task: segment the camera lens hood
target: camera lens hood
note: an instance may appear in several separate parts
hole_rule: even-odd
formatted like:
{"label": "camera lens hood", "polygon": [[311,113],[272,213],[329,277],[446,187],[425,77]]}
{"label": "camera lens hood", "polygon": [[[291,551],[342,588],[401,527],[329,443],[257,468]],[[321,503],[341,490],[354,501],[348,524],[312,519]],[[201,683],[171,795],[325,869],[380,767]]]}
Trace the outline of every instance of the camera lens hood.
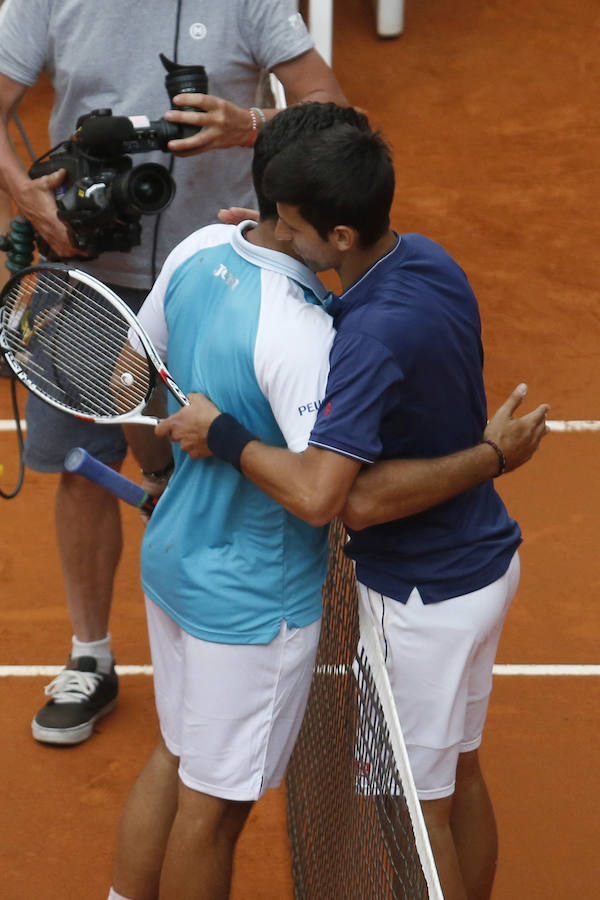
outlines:
{"label": "camera lens hood", "polygon": [[169,60],[163,53],[159,54],[162,63],[167,72],[165,79],[165,86],[171,102],[176,94],[187,93],[201,93],[206,94],[208,91],[208,78],[204,66],[200,65],[184,66]]}

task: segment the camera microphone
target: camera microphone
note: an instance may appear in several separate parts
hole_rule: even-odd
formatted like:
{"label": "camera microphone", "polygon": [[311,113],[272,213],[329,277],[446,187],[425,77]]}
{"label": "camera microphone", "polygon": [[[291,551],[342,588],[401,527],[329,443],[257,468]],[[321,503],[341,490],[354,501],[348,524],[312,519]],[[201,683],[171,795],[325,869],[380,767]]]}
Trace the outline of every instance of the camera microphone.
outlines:
{"label": "camera microphone", "polygon": [[77,139],[80,144],[90,148],[106,146],[115,143],[120,144],[135,138],[135,128],[130,118],[123,116],[113,116],[109,114],[102,114],[94,115],[83,122],[77,132]]}

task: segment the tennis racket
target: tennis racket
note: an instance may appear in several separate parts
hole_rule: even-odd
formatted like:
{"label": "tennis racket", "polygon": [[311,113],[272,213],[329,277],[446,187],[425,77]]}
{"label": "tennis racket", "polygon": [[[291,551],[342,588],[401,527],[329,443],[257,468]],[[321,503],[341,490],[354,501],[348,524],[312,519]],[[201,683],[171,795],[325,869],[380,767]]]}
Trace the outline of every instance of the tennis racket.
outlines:
{"label": "tennis racket", "polygon": [[151,515],[158,499],[147,494],[141,486],[98,460],[81,447],[77,447],[70,450],[67,454],[64,461],[64,467],[66,471],[83,476],[114,494],[129,504]]}
{"label": "tennis racket", "polygon": [[[60,263],[50,263],[25,268],[10,279],[0,294],[0,348],[9,366],[24,385],[41,399],[62,411],[88,421],[104,424],[126,423],[155,425],[160,419],[142,413],[154,393],[159,378],[182,407],[190,403],[168,371],[137,318],[120,297],[93,276]],[[142,349],[140,353],[135,351],[127,339],[129,334],[137,336]]]}

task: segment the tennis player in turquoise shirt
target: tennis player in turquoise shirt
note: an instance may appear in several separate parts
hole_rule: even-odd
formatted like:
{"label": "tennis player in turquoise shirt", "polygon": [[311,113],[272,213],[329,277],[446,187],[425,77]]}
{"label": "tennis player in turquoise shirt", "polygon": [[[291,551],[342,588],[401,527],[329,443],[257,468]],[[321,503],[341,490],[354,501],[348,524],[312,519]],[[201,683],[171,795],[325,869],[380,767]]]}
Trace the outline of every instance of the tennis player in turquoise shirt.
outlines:
{"label": "tennis player in turquoise shirt", "polygon": [[[327,559],[327,528],[314,528],[279,505],[234,468],[219,459],[194,460],[175,445],[173,473],[147,527],[142,548],[142,572],[161,737],[127,801],[121,820],[111,899],[165,895],[227,897],[235,843],[253,803],[269,788],[280,784],[300,726],[309,691],[320,630],[321,590]],[[262,221],[209,226],[192,234],[170,254],[138,317],[179,385],[187,392],[208,390],[250,422],[265,440],[300,453],[306,446],[326,385],[334,324],[321,305],[328,295],[320,280],[300,261],[284,252],[275,235],[276,209],[260,192],[261,174],[276,145],[293,137],[287,127],[282,134],[265,130],[255,145],[253,171]],[[144,469],[161,470],[172,454],[167,441],[157,441],[151,428],[128,427],[127,438]],[[337,117],[362,122],[354,110],[318,104],[323,125]],[[302,112],[291,131],[305,131]]]}

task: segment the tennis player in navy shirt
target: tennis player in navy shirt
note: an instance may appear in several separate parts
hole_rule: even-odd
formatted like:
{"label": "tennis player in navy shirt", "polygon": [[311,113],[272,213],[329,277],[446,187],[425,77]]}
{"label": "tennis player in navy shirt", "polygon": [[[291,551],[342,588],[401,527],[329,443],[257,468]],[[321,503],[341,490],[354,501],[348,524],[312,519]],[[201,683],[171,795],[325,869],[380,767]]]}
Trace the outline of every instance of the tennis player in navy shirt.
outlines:
{"label": "tennis player in navy shirt", "polygon": [[388,147],[379,134],[346,126],[335,126],[285,148],[268,165],[263,185],[279,209],[278,237],[287,240],[313,271],[337,270],[344,290],[327,305],[337,331],[332,347],[327,387],[307,449],[300,454],[263,444],[235,419],[201,395],[191,395],[192,404],[157,426],[194,458],[212,454],[241,468],[241,472],[292,513],[318,526],[340,513],[350,532],[347,552],[356,562],[360,604],[376,622],[416,784],[446,900],[487,900],[491,893],[497,855],[496,825],[478,756],[492,681],[492,668],[504,619],[518,585],[520,530],[495,490],[492,476],[511,470],[532,455],[546,431],[546,403],[519,419],[511,418],[527,392],[521,384],[488,427],[478,304],[464,272],[440,245],[418,234],[395,234],[388,222],[394,191],[394,167]]}

